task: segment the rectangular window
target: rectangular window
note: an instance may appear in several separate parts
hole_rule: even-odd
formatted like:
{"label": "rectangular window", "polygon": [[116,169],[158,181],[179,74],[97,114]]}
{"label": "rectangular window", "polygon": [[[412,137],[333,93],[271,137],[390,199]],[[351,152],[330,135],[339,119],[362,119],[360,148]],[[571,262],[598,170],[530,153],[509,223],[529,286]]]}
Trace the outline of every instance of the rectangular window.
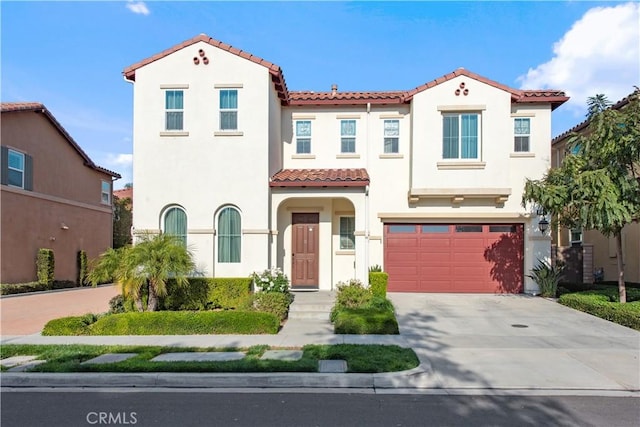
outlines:
{"label": "rectangular window", "polygon": [[472,113],[466,114],[447,114],[443,116],[443,159],[478,159],[478,154],[480,127],[479,114]]}
{"label": "rectangular window", "polygon": [[220,90],[220,130],[238,130],[238,125],[237,121],[238,117],[238,91],[234,89],[229,90]]}
{"label": "rectangular window", "polygon": [[24,176],[25,174],[25,154],[9,149],[8,152],[8,185],[21,188],[25,188]]}
{"label": "rectangular window", "polygon": [[514,152],[529,152],[530,148],[530,118],[514,118]]}
{"label": "rectangular window", "polygon": [[571,244],[577,244],[582,243],[583,239],[583,236],[582,229],[578,228],[574,229],[570,229],[570,240]]}
{"label": "rectangular window", "polygon": [[183,104],[183,90],[167,90],[165,93],[165,130],[170,131],[180,131],[184,129],[183,122],[184,107]]}
{"label": "rectangular window", "polygon": [[356,133],[356,120],[341,120],[341,153],[355,153]]}
{"label": "rectangular window", "polygon": [[104,204],[111,204],[111,186],[109,182],[105,181],[101,181],[101,202]]}
{"label": "rectangular window", "polygon": [[389,225],[388,228],[388,232],[392,234],[394,234],[398,233],[398,234],[402,233],[406,234],[407,233],[415,233],[417,228],[413,225]]}
{"label": "rectangular window", "polygon": [[355,217],[351,216],[346,217],[340,217],[340,250],[351,250],[355,249]]}
{"label": "rectangular window", "polygon": [[311,121],[305,121],[296,121],[296,126],[295,130],[296,134],[296,154],[307,154],[311,153]]}
{"label": "rectangular window", "polygon": [[399,120],[384,120],[384,153],[399,153]]}
{"label": "rectangular window", "polygon": [[423,225],[422,228],[422,233],[448,233],[449,231],[449,226],[447,225]]}
{"label": "rectangular window", "polygon": [[493,225],[489,226],[489,232],[502,233],[514,233],[517,231],[517,227],[514,225]]}
{"label": "rectangular window", "polygon": [[460,233],[478,232],[482,232],[482,225],[456,225],[455,228],[455,232]]}

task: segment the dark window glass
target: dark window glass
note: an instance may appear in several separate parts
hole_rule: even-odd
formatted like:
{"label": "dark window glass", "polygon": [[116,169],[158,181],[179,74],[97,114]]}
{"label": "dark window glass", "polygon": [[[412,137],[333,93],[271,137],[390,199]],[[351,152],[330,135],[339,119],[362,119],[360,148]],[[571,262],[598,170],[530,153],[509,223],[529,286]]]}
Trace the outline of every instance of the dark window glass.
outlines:
{"label": "dark window glass", "polygon": [[489,226],[489,232],[508,233],[515,233],[516,231],[516,226],[514,225],[493,225]]}
{"label": "dark window glass", "polygon": [[482,232],[482,225],[456,225],[455,230],[455,231],[459,233],[478,232]]}

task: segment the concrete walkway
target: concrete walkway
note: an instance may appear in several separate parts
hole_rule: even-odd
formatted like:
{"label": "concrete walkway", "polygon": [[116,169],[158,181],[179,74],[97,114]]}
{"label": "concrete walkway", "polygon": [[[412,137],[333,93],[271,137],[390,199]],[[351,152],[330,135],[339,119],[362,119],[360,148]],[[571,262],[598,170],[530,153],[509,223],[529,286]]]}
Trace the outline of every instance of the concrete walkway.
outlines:
{"label": "concrete walkway", "polygon": [[422,363],[417,369],[398,373],[372,374],[271,373],[267,374],[76,374],[2,373],[2,387],[109,387],[132,386],[140,387],[293,388],[307,387],[395,389],[418,389],[440,393],[471,393],[580,394],[640,396],[640,332],[567,308],[547,299],[517,295],[499,295],[401,294],[392,292],[389,296],[396,308],[401,334],[396,336],[380,336],[334,335],[327,321],[291,319],[277,335],[240,335],[72,337],[43,337],[38,334],[23,336],[2,336],[2,344],[69,344],[73,343],[213,347],[244,347],[261,344],[288,349],[314,343],[394,344],[413,348]]}

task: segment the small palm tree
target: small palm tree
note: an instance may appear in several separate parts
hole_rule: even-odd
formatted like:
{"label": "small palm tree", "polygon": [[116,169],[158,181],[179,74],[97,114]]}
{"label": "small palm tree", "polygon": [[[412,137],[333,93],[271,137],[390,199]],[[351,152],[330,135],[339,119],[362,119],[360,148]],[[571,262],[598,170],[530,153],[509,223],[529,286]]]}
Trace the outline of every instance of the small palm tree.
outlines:
{"label": "small palm tree", "polygon": [[112,280],[121,287],[123,296],[129,296],[133,298],[138,311],[144,311],[142,299],[142,291],[146,289],[148,293],[147,311],[157,311],[158,297],[165,296],[167,291],[166,284],[169,278],[174,278],[179,286],[185,286],[188,282],[188,276],[195,268],[191,253],[177,237],[166,234],[158,235],[143,235],[140,241],[133,246],[127,246],[116,249],[109,249],[100,256],[88,276],[89,282],[94,285]]}
{"label": "small palm tree", "polygon": [[606,95],[602,94],[597,94],[594,96],[588,97],[587,101],[587,105],[588,109],[587,116],[589,119],[599,113],[604,111],[609,108],[613,104],[609,100]]}

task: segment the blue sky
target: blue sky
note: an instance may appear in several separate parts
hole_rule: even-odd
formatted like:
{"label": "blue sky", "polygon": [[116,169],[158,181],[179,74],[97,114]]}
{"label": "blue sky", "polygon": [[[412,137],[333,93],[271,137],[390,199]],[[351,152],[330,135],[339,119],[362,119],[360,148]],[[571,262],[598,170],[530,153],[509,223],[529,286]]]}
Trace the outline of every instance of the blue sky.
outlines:
{"label": "blue sky", "polygon": [[640,5],[636,2],[547,1],[527,2],[194,2],[127,1],[111,2],[23,2],[1,1],[0,5],[1,21],[1,100],[42,102],[97,164],[123,174],[116,189],[131,181],[132,139],[132,86],[121,78],[123,68],[202,33],[282,66],[289,90],[328,91],[334,82],[343,90],[408,90],[461,67],[515,88],[565,90],[573,99],[553,112],[553,137],[584,120],[586,97],[604,92],[613,102],[629,94],[640,81]]}

